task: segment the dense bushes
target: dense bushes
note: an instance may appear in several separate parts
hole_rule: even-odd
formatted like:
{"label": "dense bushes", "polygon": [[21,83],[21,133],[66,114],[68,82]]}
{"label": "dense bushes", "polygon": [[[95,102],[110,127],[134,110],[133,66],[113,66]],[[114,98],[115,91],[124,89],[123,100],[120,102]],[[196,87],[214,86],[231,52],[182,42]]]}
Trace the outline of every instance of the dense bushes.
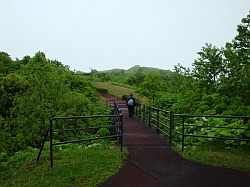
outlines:
{"label": "dense bushes", "polygon": [[46,59],[44,54],[40,52],[36,53],[32,58],[27,56],[20,60],[12,61],[12,60],[7,53],[1,52],[0,55],[0,66],[2,67],[0,70],[0,92],[1,96],[0,101],[0,122],[1,126],[0,135],[0,152],[5,152],[9,154],[12,154],[17,151],[25,149],[30,146],[37,147],[40,145],[41,140],[49,126],[49,118],[53,116],[63,116],[86,115],[90,115],[100,113],[104,114],[109,112],[107,108],[97,103],[99,97],[98,96],[96,91],[84,77],[71,72],[68,67],[63,65],[59,62]]}

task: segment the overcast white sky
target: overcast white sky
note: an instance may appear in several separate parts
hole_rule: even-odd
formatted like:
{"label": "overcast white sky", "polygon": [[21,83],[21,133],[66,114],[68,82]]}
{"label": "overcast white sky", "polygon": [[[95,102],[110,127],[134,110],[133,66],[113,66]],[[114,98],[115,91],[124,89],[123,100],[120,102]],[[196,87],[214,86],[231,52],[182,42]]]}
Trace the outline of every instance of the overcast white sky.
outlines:
{"label": "overcast white sky", "polygon": [[0,50],[8,53],[13,59],[18,58],[20,59],[27,55],[33,56],[36,52],[41,51],[45,53],[47,58],[52,60],[56,59],[60,61],[65,65],[69,65],[71,70],[89,72],[90,68],[100,70],[104,70],[118,68],[127,69],[135,65],[172,70],[173,67],[179,63],[186,67],[191,67],[193,62],[197,57],[196,53],[207,43],[211,43],[218,47],[223,47],[226,42],[230,42],[237,35],[236,26],[241,23],[241,19],[247,15],[250,9],[250,0],[149,0],[29,0],[0,0]]}

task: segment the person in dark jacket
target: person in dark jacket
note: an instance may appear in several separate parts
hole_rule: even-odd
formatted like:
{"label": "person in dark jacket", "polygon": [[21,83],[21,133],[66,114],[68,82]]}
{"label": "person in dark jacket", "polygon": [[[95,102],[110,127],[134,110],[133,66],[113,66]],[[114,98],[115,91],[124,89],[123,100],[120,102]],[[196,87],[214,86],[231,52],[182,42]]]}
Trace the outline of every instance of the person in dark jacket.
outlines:
{"label": "person in dark jacket", "polygon": [[136,105],[136,101],[134,97],[133,98],[133,94],[130,94],[130,95],[127,100],[127,108],[128,106],[129,117],[133,118],[134,112],[134,106]]}

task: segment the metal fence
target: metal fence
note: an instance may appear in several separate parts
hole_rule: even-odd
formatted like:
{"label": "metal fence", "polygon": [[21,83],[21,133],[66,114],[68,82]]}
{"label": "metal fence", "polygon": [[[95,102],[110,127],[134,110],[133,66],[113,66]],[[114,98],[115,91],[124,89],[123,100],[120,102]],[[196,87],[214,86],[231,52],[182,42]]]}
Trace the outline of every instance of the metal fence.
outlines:
{"label": "metal fence", "polygon": [[[181,136],[182,147],[182,151],[184,150],[185,142],[185,137],[201,138],[212,139],[230,140],[250,142],[250,139],[246,137],[241,137],[235,138],[225,134],[224,136],[207,135],[203,135],[201,134],[202,130],[207,129],[213,130],[218,129],[228,129],[233,131],[235,130],[239,130],[250,131],[250,129],[246,126],[245,128],[239,127],[232,127],[216,125],[217,126],[210,126],[209,124],[205,125],[194,125],[187,120],[192,119],[197,120],[201,118],[205,119],[210,118],[217,119],[215,118],[228,119],[242,119],[242,125],[246,125],[248,120],[250,119],[250,116],[227,116],[207,115],[197,115],[177,114],[173,114],[173,125],[173,129],[175,129],[174,127],[177,126],[182,127],[177,130],[172,130],[173,134],[175,134]],[[190,134],[188,130],[193,127],[197,129],[194,133]],[[176,120],[176,118],[180,118],[180,120]]]}
{"label": "metal fence", "polygon": [[171,145],[172,137],[172,127],[171,129],[172,123],[172,113],[173,112],[164,110],[147,105],[140,105],[135,108],[135,112],[138,117],[145,123],[149,125],[148,126],[152,127],[157,133],[167,137],[169,138],[169,142]]}
{"label": "metal fence", "polygon": [[[76,116],[58,117],[54,117],[50,118],[50,128],[46,130],[46,134],[44,137],[37,159],[38,162],[43,149],[43,148],[48,136],[49,136],[50,148],[50,167],[53,168],[53,147],[57,145],[73,143],[78,143],[96,140],[105,139],[110,139],[117,138],[118,141],[120,145],[120,149],[122,153],[123,145],[123,140],[122,142],[123,136],[123,116],[115,102],[114,104],[114,113],[111,115],[106,115],[86,116]],[[106,136],[92,138],[82,139],[73,140],[57,142],[53,142],[53,134],[56,133],[76,131],[85,131],[92,130],[96,129],[97,130],[102,128],[105,128],[110,129],[114,128],[115,130],[115,134]],[[71,129],[66,128],[58,129],[54,129],[54,123],[57,121],[79,120],[94,119],[105,119],[103,118],[108,118],[112,119],[113,123],[113,124],[109,125],[99,126],[94,126],[82,128],[69,128]]]}
{"label": "metal fence", "polygon": [[[229,129],[233,131],[236,130],[250,131],[250,128],[247,127],[248,120],[250,119],[250,116],[229,116],[207,115],[196,115],[178,114],[174,114],[170,111],[163,110],[158,108],[146,105],[140,105],[136,107],[136,115],[145,123],[149,126],[155,129],[155,131],[165,137],[168,137],[169,143],[171,146],[173,143],[173,139],[178,139],[178,135],[181,142],[182,151],[184,150],[185,142],[185,137],[199,138],[214,139],[218,139],[238,141],[250,142],[249,137],[240,137],[220,136],[205,135],[199,134],[202,130],[207,129]],[[197,118],[206,118],[204,119],[210,118],[217,119],[215,118],[232,119],[242,119],[242,123],[245,128],[239,127],[232,127],[224,126],[216,125],[218,126],[202,125],[198,125],[194,124],[189,120],[194,121],[200,120]],[[196,133],[189,133],[189,128],[197,128]]]}

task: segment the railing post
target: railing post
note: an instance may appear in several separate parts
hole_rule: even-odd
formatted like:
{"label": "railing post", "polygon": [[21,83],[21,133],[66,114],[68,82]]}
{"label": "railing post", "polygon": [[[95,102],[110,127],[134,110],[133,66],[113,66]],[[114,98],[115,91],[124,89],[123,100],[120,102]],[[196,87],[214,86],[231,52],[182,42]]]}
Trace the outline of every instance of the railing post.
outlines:
{"label": "railing post", "polygon": [[120,150],[122,153],[123,149],[123,116],[124,115],[120,114],[120,129],[121,127],[120,131],[121,135],[120,133],[120,147],[121,145]]}
{"label": "railing post", "polygon": [[170,111],[169,116],[170,116],[170,120],[169,133],[169,143],[171,147],[172,144],[172,134],[173,120],[173,116],[172,111]]}
{"label": "railing post", "polygon": [[184,116],[182,116],[182,151],[184,151],[184,136],[185,138],[184,131],[185,133],[184,128]]}
{"label": "railing post", "polygon": [[151,124],[151,108],[152,107],[148,106],[148,124],[149,128]]}
{"label": "railing post", "polygon": [[141,104],[139,107],[139,114],[138,116],[141,120]]}
{"label": "railing post", "polygon": [[146,105],[144,105],[143,108],[143,122],[145,122],[146,109]]}
{"label": "railing post", "polygon": [[139,109],[140,105],[139,104],[136,108],[137,116],[139,119]]}
{"label": "railing post", "polygon": [[52,134],[53,134],[52,131],[53,131],[52,124],[52,122],[53,124],[52,119],[50,119],[50,168],[53,169],[53,149]]}
{"label": "railing post", "polygon": [[42,151],[43,148],[47,137],[49,132],[49,128],[48,130],[47,128],[46,133],[44,137],[43,141],[41,145],[39,153],[37,158],[36,161],[39,161]]}
{"label": "railing post", "polygon": [[157,124],[156,122],[157,126],[157,135],[159,132],[159,123],[160,125],[159,120],[159,109],[157,109]]}
{"label": "railing post", "polygon": [[249,118],[245,117],[241,119],[243,119],[243,125],[246,125],[248,122]]}

